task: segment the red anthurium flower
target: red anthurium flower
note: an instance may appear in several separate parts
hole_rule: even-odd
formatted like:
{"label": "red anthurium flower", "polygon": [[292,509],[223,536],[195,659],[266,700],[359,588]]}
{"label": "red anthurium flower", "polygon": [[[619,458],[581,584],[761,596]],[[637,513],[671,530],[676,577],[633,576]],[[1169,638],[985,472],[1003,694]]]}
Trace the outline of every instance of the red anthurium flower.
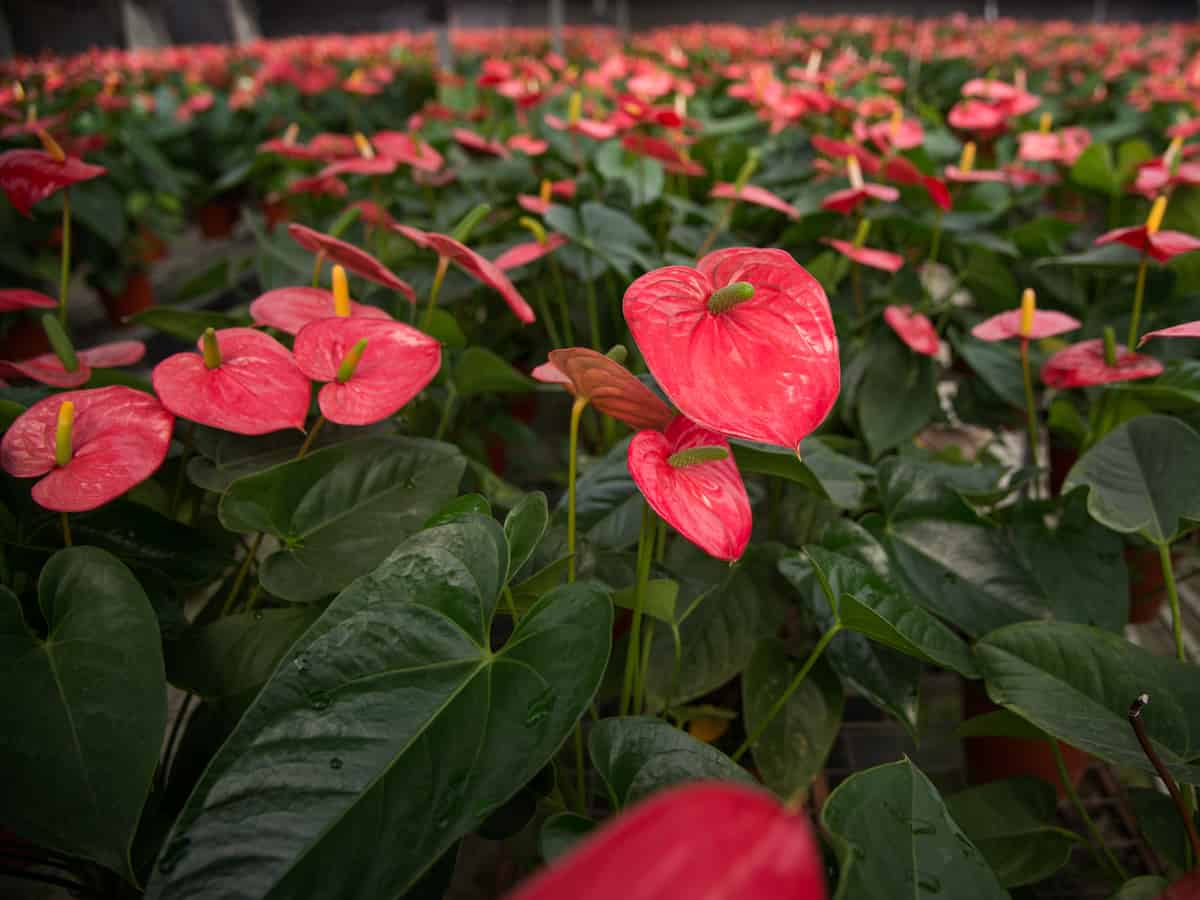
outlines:
{"label": "red anthurium flower", "polygon": [[654,511],[687,539],[713,557],[730,561],[739,559],[748,544],[752,529],[752,515],[746,489],[727,441],[722,435],[698,425],[684,416],[676,416],[664,431],[647,429],[637,433],[629,445],[628,466],[631,476]]}
{"label": "red anthurium flower", "polygon": [[523,266],[542,258],[567,243],[567,238],[563,235],[555,233],[547,236],[545,242],[536,240],[515,245],[497,256],[493,263],[499,270],[506,271]]}
{"label": "red anthurium flower", "polygon": [[[0,185],[12,206],[24,215],[29,216],[33,205],[62,189],[76,183],[93,179],[106,173],[106,168],[87,163],[75,157],[66,156],[59,148],[57,153],[31,149],[14,149],[0,154]],[[49,139],[51,148],[58,147]]]}
{"label": "red anthurium flower", "polygon": [[702,176],[706,174],[703,166],[687,157],[673,145],[664,140],[639,133],[631,133],[623,136],[621,143],[624,148],[638,155],[654,159],[662,163],[666,171],[687,176]]}
{"label": "red anthurium flower", "polygon": [[810,139],[814,149],[828,157],[838,160],[844,160],[851,155],[858,160],[861,170],[870,176],[878,173],[881,167],[880,159],[857,143],[849,141],[840,141],[821,135],[813,135]]}
{"label": "red anthurium flower", "polygon": [[1019,134],[1019,144],[1018,159],[1030,162],[1053,162],[1069,166],[1074,163],[1091,142],[1091,134],[1086,128],[1073,127],[1062,129],[1056,133],[1036,131]]}
{"label": "red anthurium flower", "polygon": [[695,268],[673,265],[641,275],[626,291],[623,303],[625,317],[650,369],[666,394],[685,415],[713,431],[794,449],[823,420],[836,399],[841,383],[837,340],[826,296],[819,283],[788,254],[779,249],[727,248],[705,255]]}
{"label": "red anthurium flower", "polygon": [[406,164],[414,169],[434,173],[439,172],[444,164],[444,159],[438,151],[428,144],[406,133],[394,131],[383,131],[373,134],[372,144],[379,155],[392,159],[399,163]]}
{"label": "red anthurium flower", "polygon": [[899,198],[899,192],[895,187],[867,182],[858,187],[853,187],[833,192],[825,197],[821,204],[822,208],[845,215],[852,213],[859,205],[870,199],[876,199],[885,202],[893,202]]}
{"label": "red anthurium flower", "polygon": [[974,326],[971,333],[977,339],[992,342],[1016,338],[1028,340],[1038,340],[1068,332],[1080,327],[1081,323],[1073,317],[1061,312],[1039,309],[1030,304],[1027,308],[1023,297],[1022,307],[995,315]]}
{"label": "red anthurium flower", "polygon": [[622,813],[562,858],[517,889],[507,900],[672,900],[688,897],[716,900],[825,900],[822,857],[804,812],[789,810],[764,790],[730,783],[703,782],[679,786],[663,791]]}
{"label": "red anthurium flower", "polygon": [[468,274],[500,293],[521,323],[529,324],[536,320],[533,310],[504,273],[493,263],[450,236],[424,231],[407,225],[398,225],[393,229],[421,247],[434,250],[439,256],[452,262]]}
{"label": "red anthurium flower", "polygon": [[464,148],[477,152],[508,159],[510,153],[507,147],[496,141],[492,141],[468,129],[457,128],[452,131],[452,137]]}
{"label": "red anthurium flower", "polygon": [[361,219],[367,224],[378,227],[391,227],[397,223],[393,216],[388,212],[386,208],[372,200],[360,200],[350,204],[351,207],[359,209]]}
{"label": "red anthurium flower", "polygon": [[1159,896],[1158,900],[1198,900],[1200,896],[1200,871],[1192,871],[1176,881],[1170,884],[1166,891]]}
{"label": "red anthurium flower", "polygon": [[290,180],[283,189],[285,194],[293,196],[303,194],[314,196],[328,196],[338,198],[346,196],[350,190],[339,178],[329,176],[324,173]]}
{"label": "red anthurium flower", "polygon": [[0,376],[11,378],[26,378],[56,387],[65,388],[79,387],[90,379],[94,368],[113,368],[134,364],[141,360],[145,352],[145,345],[139,341],[117,341],[82,350],[76,352],[78,364],[73,371],[69,371],[57,355],[51,352],[20,361],[0,361]]}
{"label": "red anthurium flower", "polygon": [[1006,126],[1007,116],[1003,111],[992,104],[977,99],[969,99],[956,103],[950,110],[947,117],[948,123],[956,129],[975,132],[982,138],[993,137],[1003,132]]}
{"label": "red anthurium flower", "polygon": [[870,267],[893,273],[899,270],[903,265],[904,259],[901,255],[887,251],[864,247],[857,247],[852,243],[844,240],[823,238],[822,242],[831,246],[843,255],[857,263]]}
{"label": "red anthurium flower", "polygon": [[666,429],[675,416],[669,407],[639,379],[615,359],[591,349],[577,347],[550,351],[549,362],[534,369],[533,377],[541,382],[562,384],[573,396],[585,398],[601,412],[638,429]]}
{"label": "red anthurium flower", "polygon": [[1179,337],[1194,338],[1200,338],[1200,320],[1198,320],[1148,332],[1139,339],[1139,347],[1149,339],[1154,338],[1175,338]]}
{"label": "red anthurium flower", "polygon": [[24,309],[39,308],[54,308],[58,307],[58,301],[39,292],[27,289],[0,289],[0,312],[11,312]]}
{"label": "red anthurium flower", "polygon": [[1095,386],[1109,383],[1155,377],[1163,371],[1163,364],[1153,357],[1131,351],[1119,344],[1114,346],[1113,356],[1114,364],[1110,365],[1106,358],[1105,341],[1100,338],[1077,343],[1053,354],[1044,364],[1041,371],[1041,379],[1049,388],[1064,389]]}
{"label": "red anthurium flower", "polygon": [[[303,327],[311,322],[337,316],[334,294],[324,289],[307,287],[285,287],[268,291],[254,300],[249,309],[252,318],[256,324],[274,328],[295,336]],[[380,319],[391,319],[383,309],[351,301],[349,316]]]}
{"label": "red anthurium flower", "polygon": [[318,401],[322,413],[329,421],[346,425],[368,425],[388,417],[404,406],[436,376],[441,364],[441,348],[438,341],[403,323],[375,318],[324,318],[306,326],[297,334],[294,350],[296,363],[305,376],[315,381],[328,382],[319,390]]}
{"label": "red anthurium flower", "polygon": [[507,146],[512,150],[524,153],[529,156],[539,156],[545,153],[549,146],[548,142],[525,134],[515,134],[508,139]]}
{"label": "red anthurium flower", "polygon": [[396,276],[374,257],[350,244],[302,225],[294,223],[288,226],[289,233],[297,243],[310,252],[323,255],[331,261],[342,265],[348,270],[368,280],[390,288],[404,295],[411,302],[415,302],[415,293],[411,286]]}
{"label": "red anthurium flower", "polygon": [[46,475],[32,489],[33,499],[44,508],[61,512],[79,512],[94,509],[109,502],[152,475],[162,463],[169,447],[174,417],[151,395],[128,387],[114,386],[59,393],[36,402],[11,425],[0,443],[0,467],[15,477],[30,478]]}
{"label": "red anthurium flower", "polygon": [[310,382],[296,366],[291,353],[270,335],[248,328],[229,328],[214,332],[210,329],[198,342],[204,354],[185,352],[170,356],[156,366],[152,375],[153,386],[164,406],[176,415],[209,426],[244,435],[264,434],[288,428],[302,429],[310,402]]}
{"label": "red anthurium flower", "polygon": [[546,125],[555,130],[577,133],[598,141],[608,140],[616,135],[617,129],[615,125],[606,122],[580,117],[573,122],[566,121],[552,114],[547,114],[544,118]]}
{"label": "red anthurium flower", "polygon": [[936,330],[928,317],[920,313],[913,313],[910,305],[890,305],[885,308],[883,316],[885,321],[902,341],[914,352],[932,357],[938,355],[940,343]]}
{"label": "red anthurium flower", "polygon": [[798,209],[775,194],[763,188],[752,185],[745,185],[739,190],[736,185],[724,182],[717,182],[710,191],[709,196],[714,198],[738,200],[766,207],[782,213],[793,220],[801,217]]}
{"label": "red anthurium flower", "polygon": [[523,209],[536,215],[544,215],[552,204],[554,195],[568,199],[574,198],[576,190],[575,181],[567,179],[551,182],[547,180],[542,180],[540,192],[538,196],[522,194],[517,196],[518,203]]}
{"label": "red anthurium flower", "polygon": [[333,177],[345,174],[378,175],[385,175],[393,173],[397,166],[397,160],[381,154],[372,157],[360,156],[338,160],[329,164],[318,173],[318,177]]}
{"label": "red anthurium flower", "polygon": [[[1160,262],[1165,262],[1176,256],[1200,249],[1200,240],[1185,233],[1171,230],[1163,231],[1157,227],[1162,219],[1162,212],[1156,212],[1165,199],[1160,197],[1145,224],[1115,229],[1100,235],[1093,243],[1102,245],[1118,242],[1128,245]],[[1165,212],[1165,202],[1161,205]]]}

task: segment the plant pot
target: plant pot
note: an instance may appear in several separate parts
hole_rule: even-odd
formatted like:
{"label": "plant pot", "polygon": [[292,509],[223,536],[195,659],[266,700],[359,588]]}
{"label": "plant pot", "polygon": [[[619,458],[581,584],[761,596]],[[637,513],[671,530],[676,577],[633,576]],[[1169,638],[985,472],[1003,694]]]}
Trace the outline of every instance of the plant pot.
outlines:
{"label": "plant pot", "polygon": [[142,270],[128,274],[123,290],[115,295],[103,290],[99,292],[111,323],[116,326],[124,324],[126,318],[155,305],[153,287],[147,273]]}
{"label": "plant pot", "polygon": [[196,213],[196,220],[202,234],[207,239],[222,239],[229,238],[232,234],[237,221],[239,212],[238,205],[230,201],[212,201],[201,206]]}
{"label": "plant pot", "polygon": [[[1136,546],[1127,546],[1124,550],[1124,558],[1129,570],[1130,580],[1130,603],[1128,621],[1132,624],[1143,624],[1153,621],[1157,616],[1166,598],[1166,590],[1159,553],[1156,547]],[[1176,554],[1172,553],[1172,563],[1177,564],[1179,560]]]}
{"label": "plant pot", "polygon": [[1049,464],[1049,483],[1052,496],[1059,496],[1066,478],[1074,464],[1078,461],[1079,455],[1078,448],[1057,442],[1052,437],[1048,448]]}
{"label": "plant pot", "polygon": [[[50,352],[52,348],[41,324],[40,317],[22,316],[0,339],[0,359],[19,361]],[[53,312],[51,309],[42,312]]]}
{"label": "plant pot", "polygon": [[[1033,776],[1054,785],[1061,800],[1066,795],[1060,780],[1053,752],[1048,742],[1008,737],[969,737],[963,739],[968,784],[976,785],[1021,776]],[[981,681],[965,681],[962,697],[964,720],[1001,709],[989,700]],[[1086,753],[1068,745],[1058,742],[1071,785],[1077,788],[1091,760]]]}
{"label": "plant pot", "polygon": [[163,259],[167,256],[167,246],[165,241],[146,227],[142,227],[139,231],[137,239],[137,250],[138,260],[147,266]]}
{"label": "plant pot", "polygon": [[262,210],[267,231],[272,231],[276,225],[291,221],[293,216],[285,199],[263,201]]}

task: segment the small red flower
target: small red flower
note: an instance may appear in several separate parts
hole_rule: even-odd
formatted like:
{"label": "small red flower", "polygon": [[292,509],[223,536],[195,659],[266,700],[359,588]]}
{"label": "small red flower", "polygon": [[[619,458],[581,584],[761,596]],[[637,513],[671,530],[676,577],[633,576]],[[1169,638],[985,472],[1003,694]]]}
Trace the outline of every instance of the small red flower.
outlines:
{"label": "small red flower", "polygon": [[668,406],[639,379],[617,361],[592,349],[577,347],[550,351],[548,362],[534,369],[533,377],[541,382],[562,384],[572,396],[585,398],[601,412],[625,423],[636,429],[666,429],[675,415]]}
{"label": "small red flower", "polygon": [[[676,416],[664,431],[642,430],[635,435],[628,448],[628,468],[635,483],[655,512],[684,537],[713,557],[730,561],[739,559],[749,541],[752,529],[752,514],[746,489],[728,443],[722,435],[702,427],[683,416]],[[725,452],[723,458],[715,458],[719,451]],[[689,451],[700,459],[689,459]],[[704,451],[715,451],[711,457]]]}
{"label": "small red flower", "polygon": [[105,167],[89,164],[75,157],[65,156],[60,160],[50,153],[42,150],[26,149],[14,149],[0,154],[0,185],[12,206],[28,218],[35,204],[55,193],[74,184],[96,178],[106,173]]}
{"label": "small red flower", "polygon": [[762,900],[825,900],[822,857],[805,814],[787,809],[777,799],[761,789],[733,784],[707,782],[675,787],[663,791],[618,816],[560,860],[517,889],[508,900],[676,900],[684,897]]}
{"label": "small red flower", "polygon": [[870,267],[893,273],[899,270],[903,265],[904,259],[901,255],[887,251],[864,247],[856,247],[853,243],[839,239],[821,238],[822,242],[831,246],[843,255],[857,263]]}
{"label": "small red flower", "polygon": [[538,196],[533,195],[519,194],[517,198],[519,204],[523,209],[536,215],[544,215],[552,204],[554,196],[570,199],[575,196],[576,186],[574,181],[569,179],[551,182],[547,180],[543,180],[541,191]]}
{"label": "small red flower", "polygon": [[547,236],[545,241],[531,241],[515,245],[502,253],[493,260],[495,267],[503,272],[526,265],[542,258],[567,243],[567,239],[564,235],[556,233]]}
{"label": "small red flower", "polygon": [[411,286],[396,276],[374,257],[350,244],[302,225],[294,223],[288,226],[289,233],[295,241],[311,253],[322,254],[331,261],[342,265],[348,270],[368,280],[390,288],[402,294],[411,302],[415,302],[415,293]]}
{"label": "small red flower", "polygon": [[731,247],[705,255],[696,267],[670,266],[646,273],[631,284],[624,295],[623,310],[632,333],[659,385],[685,415],[710,430],[794,449],[828,414],[840,389],[838,345],[826,295],[818,282],[784,250]]}
{"label": "small red flower", "polygon": [[976,325],[972,330],[972,335],[978,339],[991,342],[1017,338],[1037,340],[1058,335],[1079,328],[1082,324],[1072,316],[1057,311],[1037,309],[1033,312],[1032,321],[1027,329],[1022,328],[1025,311],[1019,308],[995,315]]}
{"label": "small red flower", "polygon": [[[10,426],[0,443],[0,467],[15,477],[30,478],[46,475],[32,489],[33,499],[44,508],[65,513],[92,510],[118,497],[153,474],[163,462],[169,446],[174,418],[152,395],[128,387],[114,386],[58,393],[35,403]],[[73,416],[59,412],[66,402],[73,404]]]}
{"label": "small red flower", "polygon": [[1142,336],[1139,342],[1139,347],[1151,338],[1175,338],[1179,337],[1194,338],[1200,338],[1200,320],[1184,323],[1166,328],[1148,332]]}
{"label": "small red flower", "polygon": [[0,312],[11,312],[25,309],[40,308],[48,309],[58,307],[58,301],[39,292],[27,289],[0,289]]}
{"label": "small red flower", "polygon": [[881,163],[879,158],[860,145],[854,142],[837,140],[821,135],[813,135],[810,140],[814,149],[826,156],[839,161],[843,161],[848,157],[854,157],[858,162],[862,171],[868,175],[874,176],[881,170]]}
{"label": "small red flower", "polygon": [[687,176],[704,176],[706,172],[703,166],[686,156],[673,145],[664,140],[639,133],[631,133],[623,136],[621,142],[623,147],[630,152],[659,161],[666,171]]}
{"label": "small red flower", "polygon": [[1119,343],[1115,348],[1115,365],[1108,365],[1105,355],[1104,339],[1094,339],[1077,343],[1053,354],[1044,364],[1041,371],[1041,379],[1049,387],[1059,389],[1077,388],[1154,377],[1162,373],[1164,364],[1153,357],[1130,351]]}
{"label": "small red flower", "polygon": [[526,134],[515,134],[508,139],[507,146],[512,150],[520,152],[530,156],[539,156],[545,153],[549,146],[547,141],[535,138]]}
{"label": "small red flower", "polygon": [[546,125],[554,130],[571,132],[581,134],[593,140],[601,141],[610,139],[616,135],[617,130],[616,126],[609,123],[580,117],[575,122],[570,123],[552,114],[547,114],[544,118]]}
{"label": "small red flower", "polygon": [[452,136],[459,144],[465,148],[482,154],[491,155],[506,159],[511,155],[507,147],[497,141],[492,141],[468,129],[457,128],[452,131]]}
{"label": "small red flower", "polygon": [[406,133],[394,131],[382,131],[373,135],[371,141],[378,154],[417,170],[433,173],[439,172],[444,164],[444,159],[438,151],[428,144]]}
{"label": "small red flower", "polygon": [[[332,292],[320,288],[302,287],[285,287],[268,291],[254,300],[249,307],[250,315],[256,324],[274,328],[295,336],[303,327],[311,322],[336,316],[335,300]],[[377,307],[350,301],[350,316],[380,319],[392,318],[383,310]]]}
{"label": "small red flower", "polygon": [[77,351],[78,364],[74,371],[68,371],[56,353],[48,353],[19,361],[0,361],[0,377],[25,378],[59,388],[72,388],[81,386],[90,379],[94,368],[114,368],[134,364],[141,360],[145,352],[145,345],[139,341],[117,341]]}
{"label": "small red flower", "polygon": [[[329,421],[346,425],[368,425],[388,417],[408,403],[436,376],[441,364],[441,348],[438,341],[407,325],[389,320],[360,318],[327,318],[308,324],[297,334],[294,350],[296,364],[307,378],[326,383],[319,391],[318,402],[322,413]],[[353,352],[358,358],[346,361]]]}
{"label": "small red flower", "polygon": [[1146,223],[1141,225],[1115,229],[1107,232],[1097,237],[1094,244],[1101,245],[1120,242],[1146,254],[1157,261],[1165,262],[1179,255],[1200,249],[1200,240],[1182,232],[1167,230],[1151,230]]}
{"label": "small red flower", "polygon": [[265,333],[247,328],[229,328],[205,334],[198,343],[204,354],[185,352],[170,356],[156,366],[152,375],[153,386],[164,406],[176,415],[204,425],[246,435],[264,434],[288,428],[302,429],[308,411],[311,392],[309,381],[297,367],[291,353],[280,343]]}
{"label": "small red flower", "polygon": [[779,212],[794,220],[800,218],[800,211],[777,195],[763,188],[752,185],[745,185],[739,190],[736,185],[724,182],[717,182],[710,191],[709,196],[718,199],[728,199],[742,201],[762,206]]}
{"label": "small red flower", "polygon": [[905,344],[916,353],[933,357],[938,354],[940,343],[936,330],[928,317],[920,313],[913,313],[910,305],[890,305],[885,308],[883,316],[885,321]]}
{"label": "small red flower", "polygon": [[380,154],[372,157],[360,156],[338,160],[329,164],[318,173],[318,177],[330,178],[346,174],[373,175],[387,175],[393,173],[397,167],[397,161],[389,156]]}

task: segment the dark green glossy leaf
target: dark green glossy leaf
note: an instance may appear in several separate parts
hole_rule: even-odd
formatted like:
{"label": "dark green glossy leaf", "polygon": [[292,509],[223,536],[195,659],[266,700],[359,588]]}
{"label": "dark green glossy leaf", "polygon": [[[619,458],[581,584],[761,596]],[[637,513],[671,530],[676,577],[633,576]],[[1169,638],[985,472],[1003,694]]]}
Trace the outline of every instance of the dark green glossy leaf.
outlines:
{"label": "dark green glossy leaf", "polygon": [[912,762],[907,759],[854,774],[831,793],[822,811],[821,822],[835,836],[841,868],[834,900],[893,900],[900,895],[918,900],[967,897],[977,900],[1001,900],[1008,897],[982,854],[952,818],[936,788]]}
{"label": "dark green glossy leaf", "polygon": [[1141,692],[1149,693],[1152,702],[1141,715],[1146,731],[1164,763],[1177,778],[1188,783],[1200,783],[1200,684],[1192,666],[1150,653],[1113,634],[1078,624],[1030,622],[997,630],[976,644],[976,653],[985,676],[990,698],[1062,741],[1118,765],[1153,772],[1127,721],[1128,707]]}
{"label": "dark green glossy leaf", "polygon": [[1044,731],[1020,716],[1006,709],[998,709],[972,718],[963,722],[956,731],[956,736],[961,738],[970,737],[1008,737],[1029,740],[1051,740]]}
{"label": "dark green glossy leaf", "polygon": [[38,605],[48,629],[44,639],[24,620],[18,597],[0,585],[0,682],[6,694],[0,702],[0,765],[5,773],[5,824],[24,838],[61,852],[94,860],[133,881],[129,852],[158,760],[166,721],[166,690],[158,626],[152,607],[137,580],[115,557],[94,547],[73,547],[56,553],[42,570],[38,584]]}
{"label": "dark green glossy leaf", "polygon": [[811,437],[802,442],[800,452],[805,466],[817,479],[826,495],[834,504],[844,509],[857,509],[861,504],[866,491],[865,481],[874,477],[874,468],[849,456],[836,452],[820,439]]}
{"label": "dark green glossy leaf", "polygon": [[596,822],[577,813],[561,812],[548,817],[543,824],[539,833],[538,847],[543,859],[547,862],[551,862],[564,854],[595,828]]}
{"label": "dark green glossy leaf", "polygon": [[[814,666],[760,736],[752,751],[753,758],[764,784],[785,799],[807,788],[823,768],[841,727],[844,696],[841,681],[827,662],[822,658]],[[784,693],[804,661],[790,656],[779,641],[772,639],[759,644],[742,678],[742,695],[747,731],[752,734],[774,704]]]}
{"label": "dark green glossy leaf", "polygon": [[871,358],[857,394],[858,423],[863,437],[873,457],[908,440],[930,421],[938,409],[933,361],[927,357],[913,352],[890,334],[872,345]]}
{"label": "dark green glossy leaf", "polygon": [[1004,342],[986,342],[971,338],[964,338],[953,341],[954,347],[971,368],[989,388],[1010,405],[1020,408],[1025,404],[1023,378],[1018,351]]}
{"label": "dark green glossy leaf", "polygon": [[516,370],[507,362],[490,350],[480,347],[469,347],[463,353],[454,371],[453,382],[460,398],[497,393],[521,393],[533,390],[536,385],[534,381]]}
{"label": "dark green glossy leaf", "polygon": [[1134,418],[1109,433],[1083,456],[1071,470],[1064,485],[1064,492],[1081,485],[1089,489],[1088,510],[1097,521],[1119,532],[1138,532],[1155,543],[1169,543],[1180,533],[1182,519],[1200,519],[1200,468],[1195,464],[1200,457],[1200,435],[1178,419],[1159,415],[1148,415]]}
{"label": "dark green glossy leaf", "polygon": [[592,726],[589,736],[589,753],[617,806],[623,807],[636,802],[654,792],[679,783],[702,780],[720,780],[753,783],[751,776],[722,752],[660,719],[648,717],[606,718]]}
{"label": "dark green glossy leaf", "polygon": [[1094,142],[1083,151],[1071,167],[1069,174],[1071,181],[1078,185],[1108,196],[1114,196],[1120,192],[1121,183],[1114,163],[1112,149],[1107,143]]}
{"label": "dark green glossy leaf", "polygon": [[476,517],[417,533],[375,570],[344,590],[290,651],[201,778],[160,855],[147,896],[175,900],[193,897],[372,900],[403,895],[456,840],[474,829],[536,775],[556,751],[592,698],[608,658],[612,611],[607,597],[593,585],[575,584],[547,594],[522,620],[503,649],[490,648],[490,623],[507,569],[508,553],[502,529],[494,520]]}
{"label": "dark green glossy leaf", "polygon": [[475,515],[491,516],[491,506],[485,497],[480,494],[466,494],[452,500],[443,506],[428,519],[422,527],[430,528],[449,523],[468,516]]}
{"label": "dark green glossy leaf", "polygon": [[250,324],[250,317],[203,310],[190,310],[165,307],[153,307],[130,316],[131,321],[191,343],[196,342],[207,328],[220,329],[234,327],[244,327]]}
{"label": "dark green glossy leaf", "polygon": [[[553,204],[544,217],[547,226],[566,235],[574,247],[579,247],[593,254],[625,276],[631,276],[635,269],[647,270],[654,267],[645,254],[654,243],[645,229],[626,214],[597,202],[590,201],[582,204],[578,211],[570,207]],[[596,275],[600,274],[589,266],[584,272]]]}
{"label": "dark green glossy leaf", "polygon": [[1188,838],[1178,810],[1167,794],[1153,788],[1126,788],[1126,794],[1139,829],[1155,852],[1177,871],[1185,871],[1188,867]]}
{"label": "dark green glossy leaf", "polygon": [[1122,244],[1110,244],[1092,248],[1084,252],[1062,256],[1044,257],[1033,264],[1034,268],[1039,269],[1044,267],[1057,266],[1073,268],[1092,268],[1099,269],[1136,267],[1140,261],[1140,254],[1134,249]]}
{"label": "dark green glossy leaf", "polygon": [[820,481],[804,462],[792,451],[780,447],[738,440],[729,442],[738,468],[742,474],[763,474],[782,478],[796,483],[821,496],[825,496],[825,490]]}
{"label": "dark green glossy leaf", "polygon": [[336,446],[235,481],[220,500],[221,523],[233,531],[269,533],[281,539],[282,549],[263,560],[259,575],[262,585],[274,595],[296,602],[309,602],[339,590],[383,560],[409,534],[422,526],[432,513],[456,494],[466,463],[455,446],[423,439],[378,436]]}
{"label": "dark green glossy leaf", "polygon": [[510,551],[510,563],[506,581],[511,581],[520,571],[532,556],[546,531],[549,519],[548,503],[544,494],[540,492],[530,492],[509,513],[505,519],[504,528]]}
{"label": "dark green glossy leaf", "polygon": [[[651,579],[647,582],[642,599],[643,614],[669,625],[677,625],[677,600],[680,587],[678,582],[670,579]],[[632,585],[612,594],[612,599],[615,607],[633,610],[636,604],[636,585]]]}
{"label": "dark green glossy leaf", "polygon": [[970,788],[945,798],[946,807],[951,816],[980,851],[1004,887],[1014,887],[1042,881],[1064,866],[1080,838],[1074,833],[1056,825],[1056,790],[1051,784],[1036,778],[1029,777],[1002,780]]}

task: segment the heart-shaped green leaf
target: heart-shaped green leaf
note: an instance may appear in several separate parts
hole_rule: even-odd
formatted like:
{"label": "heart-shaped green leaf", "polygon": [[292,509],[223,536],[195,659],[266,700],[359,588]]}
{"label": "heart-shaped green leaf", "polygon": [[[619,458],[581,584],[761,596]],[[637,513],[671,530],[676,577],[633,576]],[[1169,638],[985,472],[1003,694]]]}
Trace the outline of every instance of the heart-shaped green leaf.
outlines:
{"label": "heart-shaped green leaf", "polygon": [[980,900],[1006,900],[1007,896],[984,857],[951,816],[937,790],[926,776],[907,759],[853,774],[828,796],[820,820],[835,837],[841,867],[835,900],[895,900],[899,895],[919,900],[959,897]]}
{"label": "heart-shaped green leaf", "polygon": [[1097,521],[1119,532],[1138,532],[1154,543],[1170,543],[1181,530],[1181,519],[1200,519],[1200,468],[1195,464],[1200,457],[1200,434],[1176,418],[1159,415],[1146,415],[1132,419],[1109,433],[1083,456],[1071,470],[1064,485],[1064,492],[1083,485],[1089,489],[1088,510]]}
{"label": "heart-shaped green leaf", "polygon": [[18,597],[0,586],[0,683],[8,693],[0,703],[0,768],[5,774],[4,824],[33,842],[68,854],[93,859],[133,882],[129,852],[158,761],[166,719],[166,687],[157,619],[144,591],[128,569],[109,553],[92,547],[74,547],[57,552],[43,568],[38,584],[39,608],[48,628],[44,638],[32,631],[24,619]]}
{"label": "heart-shaped green leaf", "polygon": [[536,385],[534,381],[515,369],[507,362],[491,351],[481,347],[470,347],[464,351],[454,371],[453,382],[460,397],[466,398],[482,394],[505,393],[521,393],[533,390]]}
{"label": "heart-shaped green leaf", "polygon": [[168,837],[147,892],[150,898],[264,898],[362,900],[402,896],[450,845],[477,826],[539,772],[560,745],[593,696],[609,655],[612,608],[604,592],[582,582],[550,592],[523,617],[503,649],[490,649],[490,625],[509,562],[502,528],[491,519],[472,517],[413,535],[379,567],[344,590],[290,651],[205,772]]}
{"label": "heart-shaped green leaf", "polygon": [[510,551],[510,563],[506,581],[511,581],[532,556],[545,533],[549,519],[548,503],[545,495],[539,491],[527,494],[508,514],[503,524]]}

